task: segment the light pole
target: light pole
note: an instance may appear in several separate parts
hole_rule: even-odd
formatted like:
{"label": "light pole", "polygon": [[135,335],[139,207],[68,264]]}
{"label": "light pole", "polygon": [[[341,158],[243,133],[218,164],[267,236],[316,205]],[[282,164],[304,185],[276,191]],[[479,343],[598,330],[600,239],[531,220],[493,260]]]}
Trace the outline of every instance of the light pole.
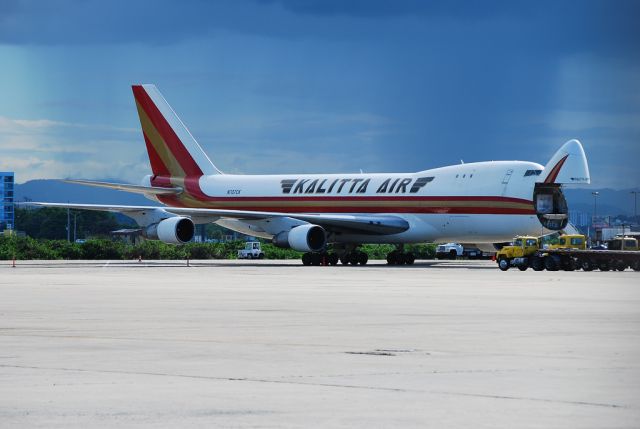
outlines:
{"label": "light pole", "polygon": [[594,213],[592,219],[592,226],[594,230],[594,236],[596,239],[597,242],[597,234],[595,225],[595,221],[597,214],[597,198],[599,194],[599,192],[597,191],[593,191],[592,194],[594,198]]}
{"label": "light pole", "polygon": [[67,208],[67,240],[69,243],[71,239],[70,220],[70,210],[71,209]]}
{"label": "light pole", "polygon": [[637,216],[637,193],[638,195],[639,191],[631,191],[630,193],[634,195],[634,222],[637,223],[638,223]]}
{"label": "light pole", "polygon": [[73,242],[77,241],[76,240],[76,231],[77,231],[76,227],[77,221],[77,217],[78,213],[77,212],[73,214],[74,218],[73,233]]}

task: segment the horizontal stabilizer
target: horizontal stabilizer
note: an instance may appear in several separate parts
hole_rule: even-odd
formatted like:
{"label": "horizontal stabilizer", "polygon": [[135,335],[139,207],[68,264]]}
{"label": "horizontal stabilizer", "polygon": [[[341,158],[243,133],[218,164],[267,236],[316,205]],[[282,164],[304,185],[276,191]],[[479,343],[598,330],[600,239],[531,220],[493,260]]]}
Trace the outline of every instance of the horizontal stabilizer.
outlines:
{"label": "horizontal stabilizer", "polygon": [[106,188],[128,192],[141,194],[154,195],[172,195],[181,193],[183,190],[179,187],[174,187],[170,188],[147,186],[127,184],[121,184],[97,181],[79,180],[66,179],[61,182],[90,186]]}

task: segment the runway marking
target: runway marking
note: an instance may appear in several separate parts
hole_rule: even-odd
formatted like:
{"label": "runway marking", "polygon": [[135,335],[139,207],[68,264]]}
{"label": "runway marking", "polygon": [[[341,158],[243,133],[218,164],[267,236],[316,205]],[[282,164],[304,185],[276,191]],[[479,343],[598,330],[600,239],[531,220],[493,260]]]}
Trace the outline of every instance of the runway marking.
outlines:
{"label": "runway marking", "polygon": [[615,404],[589,402],[585,401],[574,401],[540,398],[499,395],[444,391],[411,389],[392,388],[332,383],[310,383],[285,380],[275,380],[240,377],[221,377],[198,375],[176,374],[153,372],[146,372],[114,370],[87,369],[75,368],[53,367],[45,367],[21,365],[16,365],[0,364],[0,368],[10,368],[44,370],[49,370],[71,372],[97,373],[131,375],[143,375],[222,381],[238,381],[264,383],[284,384],[323,387],[330,387],[397,392],[408,393],[406,392],[416,393],[439,394],[457,396],[461,396],[485,398],[541,402],[585,406],[590,406],[610,408],[627,408],[626,406]]}

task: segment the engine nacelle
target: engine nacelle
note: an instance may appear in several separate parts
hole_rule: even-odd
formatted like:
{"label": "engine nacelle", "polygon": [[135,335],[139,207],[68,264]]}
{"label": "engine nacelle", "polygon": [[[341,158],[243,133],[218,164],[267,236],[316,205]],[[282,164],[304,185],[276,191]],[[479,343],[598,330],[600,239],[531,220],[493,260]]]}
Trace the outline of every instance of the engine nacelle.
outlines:
{"label": "engine nacelle", "polygon": [[326,235],[324,229],[318,225],[308,224],[293,227],[290,231],[285,231],[280,233],[273,238],[273,242],[277,247],[291,248],[298,251],[307,252],[311,251],[316,252],[323,250],[326,244]]}
{"label": "engine nacelle", "polygon": [[172,218],[165,219],[156,224],[150,226],[146,228],[144,236],[150,239],[156,239],[171,244],[183,244],[191,241],[195,233],[195,225],[191,219],[184,217],[170,217]]}

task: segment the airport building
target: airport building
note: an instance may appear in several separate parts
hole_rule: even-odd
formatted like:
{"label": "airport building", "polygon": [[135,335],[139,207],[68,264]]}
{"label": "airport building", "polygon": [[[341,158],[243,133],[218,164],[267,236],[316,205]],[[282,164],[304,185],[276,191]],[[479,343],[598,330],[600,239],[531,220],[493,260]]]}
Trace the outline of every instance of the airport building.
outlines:
{"label": "airport building", "polygon": [[15,222],[14,203],[14,172],[0,172],[0,231],[7,229],[12,230],[14,229]]}

